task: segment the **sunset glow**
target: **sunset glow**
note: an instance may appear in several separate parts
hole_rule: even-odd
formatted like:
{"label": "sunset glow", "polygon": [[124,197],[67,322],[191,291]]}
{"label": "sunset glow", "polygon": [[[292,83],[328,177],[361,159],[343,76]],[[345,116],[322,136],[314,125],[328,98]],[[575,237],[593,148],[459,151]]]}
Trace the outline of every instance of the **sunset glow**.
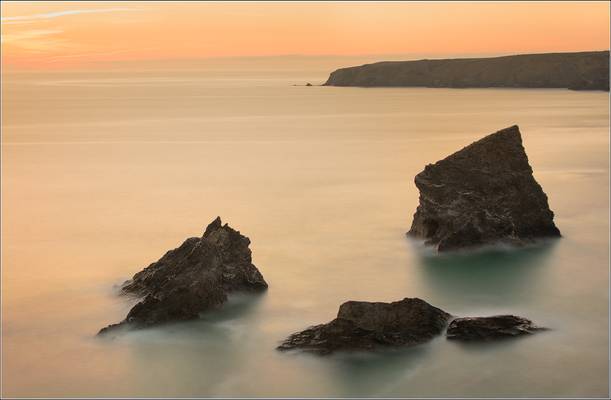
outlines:
{"label": "sunset glow", "polygon": [[176,60],[215,57],[261,56],[294,54],[303,55],[343,55],[426,54],[442,56],[446,54],[496,54],[596,50],[609,49],[609,6],[607,2],[483,3],[353,3],[339,2],[313,3],[167,2],[146,3],[142,2],[2,2],[2,66],[11,69],[49,69],[93,66],[107,61]]}

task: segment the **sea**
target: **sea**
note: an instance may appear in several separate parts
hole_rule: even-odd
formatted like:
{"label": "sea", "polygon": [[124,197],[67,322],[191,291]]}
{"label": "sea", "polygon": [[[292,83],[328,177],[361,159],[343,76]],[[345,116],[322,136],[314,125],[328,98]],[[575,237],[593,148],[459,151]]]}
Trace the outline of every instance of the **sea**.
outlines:
{"label": "sea", "polygon": [[[602,92],[538,89],[362,88],[320,86],[332,70],[360,61],[340,58],[266,57],[248,60],[226,59],[182,65],[114,65],[74,71],[3,72],[2,80],[2,397],[609,397],[609,93]],[[413,177],[425,167],[493,132],[518,124],[533,173],[545,192],[563,238],[523,248],[496,247],[474,252],[439,255],[406,235],[419,200]],[[117,295],[119,285],[191,236],[199,236],[216,216],[250,238],[253,261],[270,285],[261,295],[234,295],[222,309],[202,314],[198,320],[97,337],[98,329],[123,319],[136,300]],[[323,357],[297,351],[281,352],[275,349],[289,334],[332,320],[345,300],[394,301],[416,296],[456,316],[521,315],[550,330],[517,339],[478,343],[451,342],[442,335],[420,346],[365,352],[345,352]]]}

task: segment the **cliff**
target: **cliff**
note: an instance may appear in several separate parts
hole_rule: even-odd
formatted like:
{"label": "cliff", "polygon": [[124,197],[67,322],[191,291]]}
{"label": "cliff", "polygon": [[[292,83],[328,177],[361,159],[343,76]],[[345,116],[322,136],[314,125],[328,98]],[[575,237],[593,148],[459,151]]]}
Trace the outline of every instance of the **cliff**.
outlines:
{"label": "cliff", "polygon": [[383,62],[339,69],[331,73],[324,86],[391,87],[477,88],[566,88],[576,90],[600,90],[609,91],[609,51],[596,51],[592,52],[558,53],[518,55],[489,58],[473,58]]}

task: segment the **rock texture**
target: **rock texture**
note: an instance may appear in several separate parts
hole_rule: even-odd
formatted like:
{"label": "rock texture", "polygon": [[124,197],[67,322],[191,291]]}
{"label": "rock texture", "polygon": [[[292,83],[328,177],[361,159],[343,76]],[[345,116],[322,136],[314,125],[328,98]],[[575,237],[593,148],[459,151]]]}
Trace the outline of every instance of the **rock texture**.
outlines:
{"label": "rock texture", "polygon": [[419,203],[408,235],[425,239],[426,244],[436,246],[438,251],[446,251],[500,242],[519,245],[544,237],[559,237],[560,233],[553,221],[554,214],[549,208],[547,196],[534,178],[522,142],[518,126],[513,126],[492,134],[427,167],[415,177],[415,183],[420,192]]}
{"label": "rock texture", "polygon": [[406,346],[419,344],[429,340],[443,332],[451,316],[447,313],[418,298],[406,298],[400,301],[390,303],[349,301],[341,305],[336,319],[328,323],[311,327],[301,332],[293,334],[278,347],[279,350],[299,349],[320,354],[329,354],[338,350],[370,350],[383,346]]}
{"label": "rock texture", "polygon": [[533,333],[545,329],[534,325],[529,319],[511,315],[499,315],[501,316],[483,317],[471,317],[454,319],[449,325],[446,334],[448,339],[452,339],[469,341],[474,340],[490,340],[507,337],[511,337]]}
{"label": "rock texture", "polygon": [[219,216],[207,227],[201,238],[194,237],[186,240],[180,247],[169,251],[160,259],[135,275],[131,280],[124,283],[122,287],[122,293],[144,298],[132,308],[123,322],[103,328],[99,333],[104,333],[113,328],[126,324],[136,327],[145,327],[165,322],[194,319],[202,312],[222,305],[227,299],[228,293],[240,291],[263,291],[268,286],[260,272],[251,262],[250,240],[227,225],[222,224]]}
{"label": "rock texture", "polygon": [[488,317],[468,317],[452,319],[450,314],[418,298],[406,298],[400,301],[390,303],[349,301],[341,305],[336,319],[324,324],[312,326],[303,331],[290,335],[277,349],[282,351],[298,349],[322,355],[327,355],[337,351],[370,351],[385,347],[411,346],[423,343],[442,333],[447,328],[446,335],[448,339],[470,341],[491,340],[528,334],[547,329],[535,325],[526,318],[510,315],[503,315]]}
{"label": "rock texture", "polygon": [[577,90],[600,90],[609,91],[609,50],[589,52],[533,54],[486,58],[454,59],[383,62],[339,69],[332,73],[324,85],[329,86],[394,87],[429,87],[462,88],[506,87],[517,88],[565,88]]}

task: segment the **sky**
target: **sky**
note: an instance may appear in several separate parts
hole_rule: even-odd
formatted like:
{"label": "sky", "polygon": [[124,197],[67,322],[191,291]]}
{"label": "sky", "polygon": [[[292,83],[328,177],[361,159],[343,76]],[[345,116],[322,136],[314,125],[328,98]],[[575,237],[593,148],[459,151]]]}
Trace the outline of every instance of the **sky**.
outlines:
{"label": "sky", "polygon": [[94,67],[110,62],[146,62],[152,60],[187,60],[208,58],[295,55],[310,56],[328,55],[339,56],[401,54],[426,54],[433,58],[449,55],[508,54],[598,50],[609,49],[609,4],[604,2],[292,2],[12,2],[2,1],[2,67],[11,70],[44,70]]}

